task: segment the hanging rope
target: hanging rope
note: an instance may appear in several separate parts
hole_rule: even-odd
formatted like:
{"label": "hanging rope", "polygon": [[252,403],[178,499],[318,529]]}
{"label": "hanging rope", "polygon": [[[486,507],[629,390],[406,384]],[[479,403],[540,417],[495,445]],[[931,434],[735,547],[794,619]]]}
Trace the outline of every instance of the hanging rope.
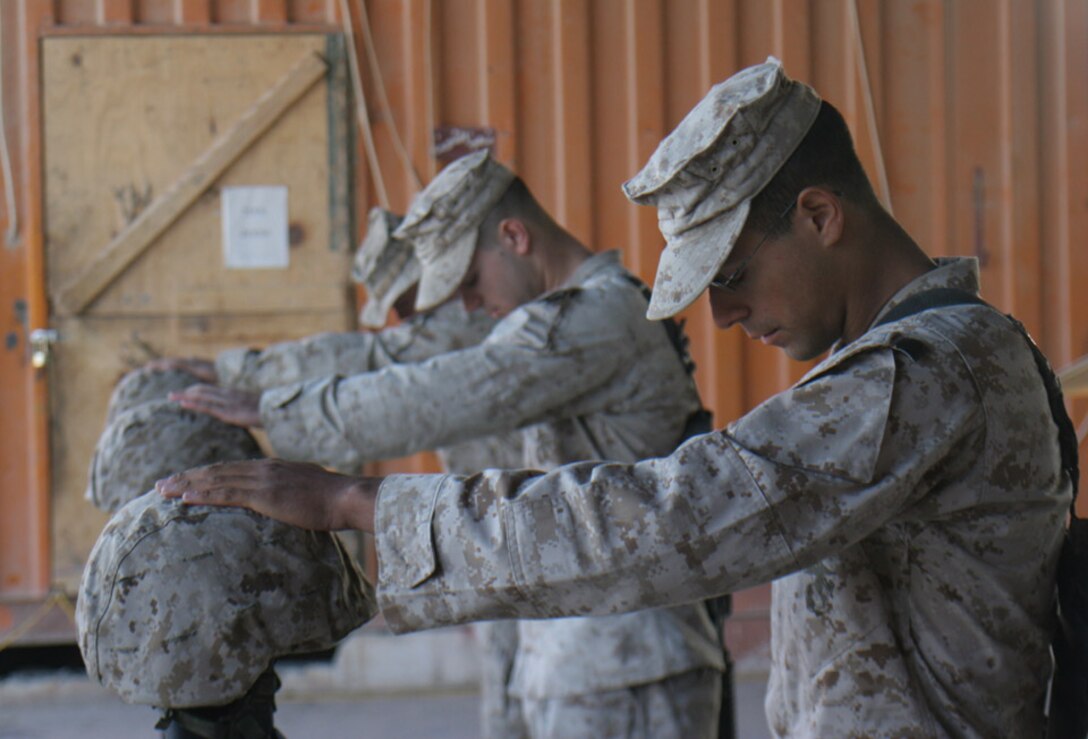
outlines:
{"label": "hanging rope", "polygon": [[356,113],[363,138],[365,152],[377,193],[379,204],[386,209],[390,209],[390,203],[373,139],[373,134],[368,115],[368,108],[362,86],[349,8],[346,0],[339,0],[343,31],[347,42],[349,67],[356,103]]}
{"label": "hanging rope", "polygon": [[4,110],[4,99],[2,82],[5,78],[3,70],[3,11],[0,9],[0,164],[2,168],[8,225],[6,236],[6,243],[10,246],[16,244],[18,239],[18,214],[15,201],[13,177],[9,149],[6,137],[6,118]]}
{"label": "hanging rope", "polygon": [[[371,73],[376,85],[380,102],[387,116],[392,134],[395,149],[400,157],[406,173],[408,177],[418,191],[422,189],[422,183],[400,135],[392,109],[388,99],[381,70],[378,61],[368,15],[363,0],[358,0],[360,21],[364,37],[364,46],[366,50]],[[425,48],[429,51],[429,45],[426,41],[428,37],[425,37]]]}
{"label": "hanging rope", "polygon": [[881,191],[882,198],[889,214],[893,214],[891,195],[879,133],[877,126],[874,98],[868,71],[863,38],[861,30],[857,0],[852,0],[848,3],[857,49],[857,54],[868,125],[870,130],[874,148],[877,177]]}
{"label": "hanging rope", "polygon": [[426,117],[428,136],[428,156],[430,161],[434,161],[436,157],[435,152],[435,140],[434,133],[435,129],[433,63],[431,38],[432,40],[432,0],[427,0],[424,5],[424,68],[426,91]]}

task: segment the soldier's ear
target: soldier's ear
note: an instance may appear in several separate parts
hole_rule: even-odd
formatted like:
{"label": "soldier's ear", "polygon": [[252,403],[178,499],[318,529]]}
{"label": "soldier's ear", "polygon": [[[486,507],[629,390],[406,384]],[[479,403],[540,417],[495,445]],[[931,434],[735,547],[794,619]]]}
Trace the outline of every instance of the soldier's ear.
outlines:
{"label": "soldier's ear", "polygon": [[841,239],[844,223],[844,208],[840,193],[821,187],[808,187],[797,196],[797,212],[802,228],[807,228],[821,244],[826,246],[836,244]]}
{"label": "soldier's ear", "polygon": [[505,218],[498,224],[498,239],[501,246],[517,256],[526,256],[531,251],[531,236],[527,225],[523,220],[516,218]]}

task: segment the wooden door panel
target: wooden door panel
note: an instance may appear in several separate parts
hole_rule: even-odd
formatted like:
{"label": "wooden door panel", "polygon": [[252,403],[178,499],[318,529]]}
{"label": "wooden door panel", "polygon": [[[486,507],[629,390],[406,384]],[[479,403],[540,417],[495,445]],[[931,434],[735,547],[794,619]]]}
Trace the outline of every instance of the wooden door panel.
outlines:
{"label": "wooden door panel", "polygon": [[[318,54],[328,61],[329,73],[316,72],[264,132],[252,132],[249,142],[194,199],[188,198],[177,216],[81,310],[55,311],[51,324],[59,336],[49,362],[52,468],[52,580],[74,591],[85,560],[106,519],[83,498],[89,461],[102,428],[111,387],[124,373],[159,355],[213,356],[224,347],[264,345],[329,330],[347,330],[354,326],[354,294],[349,281],[351,252],[350,123],[338,38],[317,33],[270,35],[50,37],[42,41],[44,182],[47,283],[53,300],[92,266],[101,263],[113,239],[206,161],[208,155],[308,57]],[[220,195],[223,187],[281,185],[288,191],[289,263],[285,269],[227,269],[223,257]]]}

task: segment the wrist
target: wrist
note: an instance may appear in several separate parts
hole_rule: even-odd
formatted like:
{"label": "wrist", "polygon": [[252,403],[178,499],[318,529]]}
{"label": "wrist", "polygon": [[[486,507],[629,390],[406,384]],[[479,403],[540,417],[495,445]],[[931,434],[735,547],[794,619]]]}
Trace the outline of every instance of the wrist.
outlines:
{"label": "wrist", "polygon": [[369,477],[354,477],[346,487],[343,492],[340,508],[342,514],[339,518],[339,529],[352,529],[373,533],[378,491],[383,478]]}
{"label": "wrist", "polygon": [[258,392],[248,394],[248,406],[249,416],[247,425],[251,428],[263,428],[263,423],[260,408],[262,393]]}

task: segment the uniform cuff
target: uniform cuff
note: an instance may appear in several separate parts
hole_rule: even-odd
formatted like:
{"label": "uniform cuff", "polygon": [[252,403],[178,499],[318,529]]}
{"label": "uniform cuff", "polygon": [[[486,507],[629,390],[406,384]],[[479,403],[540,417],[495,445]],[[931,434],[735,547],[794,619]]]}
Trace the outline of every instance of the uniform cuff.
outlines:
{"label": "uniform cuff", "polygon": [[386,614],[387,622],[394,631],[420,626],[400,617],[407,614],[401,609],[394,607],[397,595],[412,590],[427,580],[435,573],[437,560],[432,529],[436,502],[440,491],[449,475],[432,474],[428,475],[393,475],[385,478],[379,489],[375,515],[375,534],[379,568],[378,587],[379,602]]}

